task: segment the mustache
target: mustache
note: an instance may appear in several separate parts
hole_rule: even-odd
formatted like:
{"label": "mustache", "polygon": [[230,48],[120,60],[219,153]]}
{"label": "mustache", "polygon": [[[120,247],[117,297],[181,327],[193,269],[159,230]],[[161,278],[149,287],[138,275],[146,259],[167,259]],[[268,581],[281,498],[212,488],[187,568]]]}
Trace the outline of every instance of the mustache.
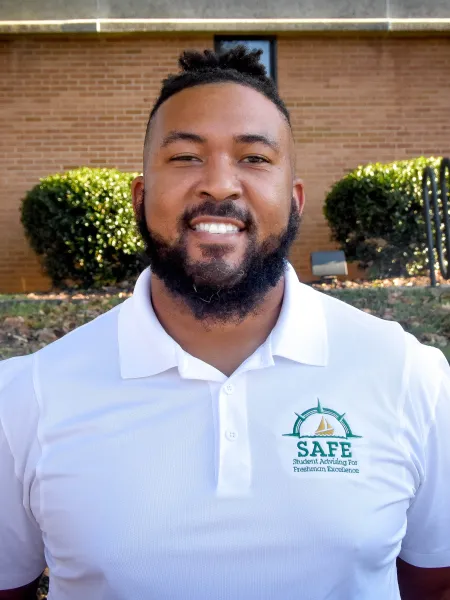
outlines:
{"label": "mustache", "polygon": [[243,222],[247,229],[249,230],[255,226],[255,222],[250,212],[237,205],[233,200],[225,200],[218,202],[210,200],[207,200],[198,206],[185,209],[180,219],[181,226],[188,227],[191,220],[201,216],[206,216],[228,218],[236,219]]}

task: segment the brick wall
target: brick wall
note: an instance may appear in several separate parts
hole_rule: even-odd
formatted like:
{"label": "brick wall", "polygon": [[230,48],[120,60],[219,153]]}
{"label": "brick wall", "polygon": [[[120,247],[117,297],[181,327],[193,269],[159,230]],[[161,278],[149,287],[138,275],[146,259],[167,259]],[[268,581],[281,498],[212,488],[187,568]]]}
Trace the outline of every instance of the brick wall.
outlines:
{"label": "brick wall", "polygon": [[[19,219],[20,198],[43,175],[83,165],[115,167],[126,170],[140,170],[142,141],[147,117],[162,78],[176,67],[176,57],[182,49],[212,47],[212,37],[158,37],[134,36],[91,37],[11,36],[0,40],[0,292],[45,289],[48,284],[23,236]],[[418,38],[280,37],[278,43],[278,77],[280,90],[292,113],[298,152],[298,172],[305,180],[308,203],[301,236],[291,258],[303,278],[309,278],[309,251],[332,248],[322,212],[324,194],[333,182],[360,163],[401,159],[422,154],[450,154],[450,126],[448,65],[450,61],[450,38]]]}
{"label": "brick wall", "polygon": [[308,204],[304,219],[302,236],[293,253],[293,261],[300,273],[308,273],[309,250],[332,248],[322,210],[324,197],[331,184],[347,171],[361,164],[378,161],[386,162],[424,155],[450,155],[450,79],[447,74],[450,63],[450,38],[389,38],[385,37],[347,38],[321,38],[285,39],[279,43],[278,60],[280,92],[290,108],[296,133],[298,170],[306,184]]}

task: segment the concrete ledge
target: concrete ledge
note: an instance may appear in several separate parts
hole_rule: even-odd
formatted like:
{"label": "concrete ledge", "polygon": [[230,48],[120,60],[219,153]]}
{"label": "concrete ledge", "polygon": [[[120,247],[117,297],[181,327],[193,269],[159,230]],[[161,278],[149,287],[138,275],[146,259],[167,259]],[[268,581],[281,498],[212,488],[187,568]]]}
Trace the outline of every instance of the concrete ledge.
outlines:
{"label": "concrete ledge", "polygon": [[421,21],[419,27],[412,18],[411,20],[404,20],[392,21],[389,31],[396,32],[443,32],[450,31],[450,19],[440,19],[425,21]]}
{"label": "concrete ledge", "polygon": [[113,19],[100,23],[100,31],[107,32],[151,31],[192,32],[215,32],[219,33],[258,32],[270,33],[302,31],[306,32],[327,31],[387,31],[387,24],[381,19],[360,20],[352,19],[306,19],[302,20],[298,19],[206,19],[190,20],[186,19],[172,20],[143,20],[138,23],[133,23],[129,20],[117,21]]}
{"label": "concrete ledge", "polygon": [[89,33],[152,32],[156,33],[173,32],[183,32],[187,33],[196,32],[232,33],[241,32],[245,33],[306,32],[378,32],[450,32],[450,18],[435,19],[279,19],[108,19],[17,21],[0,21],[0,34],[40,33]]}
{"label": "concrete ledge", "polygon": [[0,22],[0,34],[25,34],[40,33],[44,34],[53,33],[82,33],[93,32],[97,33],[99,30],[96,21],[88,22],[37,22]]}

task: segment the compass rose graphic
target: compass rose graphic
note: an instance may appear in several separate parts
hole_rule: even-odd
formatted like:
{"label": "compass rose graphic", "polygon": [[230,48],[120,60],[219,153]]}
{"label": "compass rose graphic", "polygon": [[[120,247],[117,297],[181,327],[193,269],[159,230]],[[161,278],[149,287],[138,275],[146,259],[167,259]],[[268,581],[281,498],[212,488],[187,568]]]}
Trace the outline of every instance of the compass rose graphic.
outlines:
{"label": "compass rose graphic", "polygon": [[[292,433],[283,435],[301,438],[331,437],[348,439],[351,438],[361,438],[362,436],[354,435],[348,422],[345,418],[345,412],[341,415],[337,412],[329,408],[323,407],[318,398],[317,406],[306,410],[302,414],[295,413],[297,418],[294,424]],[[302,428],[304,431],[304,425],[313,415],[321,415],[320,423],[314,427],[314,434],[302,434]],[[338,435],[336,432],[337,429],[342,431],[345,435]]]}

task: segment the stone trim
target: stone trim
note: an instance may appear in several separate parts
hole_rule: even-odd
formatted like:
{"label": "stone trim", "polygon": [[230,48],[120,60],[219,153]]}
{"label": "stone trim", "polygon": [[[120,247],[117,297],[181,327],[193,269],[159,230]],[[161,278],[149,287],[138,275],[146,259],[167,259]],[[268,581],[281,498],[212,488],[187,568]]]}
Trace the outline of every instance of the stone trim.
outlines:
{"label": "stone trim", "polygon": [[32,20],[0,21],[0,33],[7,34],[30,33],[94,33],[147,32],[220,33],[224,34],[240,32],[245,33],[322,32],[441,32],[450,31],[450,18],[385,18],[363,19],[342,18],[328,19],[224,19],[220,18],[212,19],[164,19],[91,19],[69,20]]}

